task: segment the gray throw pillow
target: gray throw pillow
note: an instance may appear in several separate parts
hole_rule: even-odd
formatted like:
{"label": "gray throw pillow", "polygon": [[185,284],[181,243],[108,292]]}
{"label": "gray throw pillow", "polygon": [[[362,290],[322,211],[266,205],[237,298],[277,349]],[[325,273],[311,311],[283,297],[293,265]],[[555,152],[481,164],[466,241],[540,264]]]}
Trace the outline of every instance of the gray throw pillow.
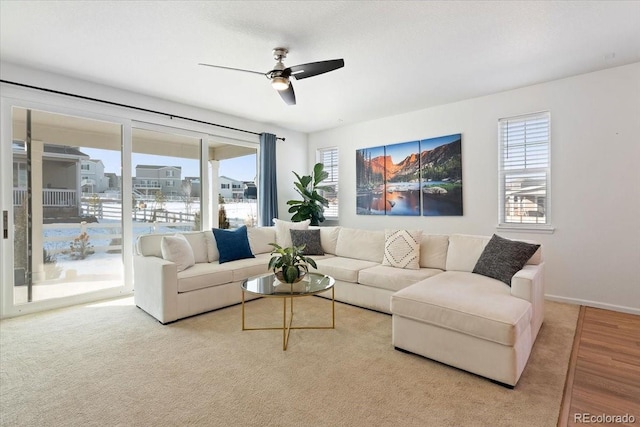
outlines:
{"label": "gray throw pillow", "polygon": [[541,245],[506,239],[494,234],[484,249],[472,272],[499,280],[511,286],[511,280],[514,274],[523,268],[526,263],[538,249]]}
{"label": "gray throw pillow", "polygon": [[303,252],[304,255],[324,255],[324,252],[321,245],[320,229],[300,230],[290,230],[292,242],[293,246],[300,246],[305,245]]}

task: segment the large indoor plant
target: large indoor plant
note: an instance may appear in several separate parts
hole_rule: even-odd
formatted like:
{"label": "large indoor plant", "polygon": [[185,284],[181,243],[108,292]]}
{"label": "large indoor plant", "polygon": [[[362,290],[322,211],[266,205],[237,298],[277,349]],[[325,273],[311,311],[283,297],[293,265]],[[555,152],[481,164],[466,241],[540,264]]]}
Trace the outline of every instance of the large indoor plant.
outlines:
{"label": "large indoor plant", "polygon": [[302,200],[290,200],[286,203],[290,206],[288,212],[294,214],[291,219],[294,222],[300,222],[309,219],[311,225],[318,225],[325,220],[324,213],[324,208],[329,206],[328,200],[319,194],[319,191],[331,190],[329,187],[324,187],[319,184],[328,177],[328,173],[324,171],[324,164],[318,163],[314,166],[312,175],[307,175],[301,176],[293,172],[297,179],[294,183],[297,192],[302,196]]}
{"label": "large indoor plant", "polygon": [[267,267],[273,271],[277,278],[281,281],[287,283],[294,283],[302,279],[309,271],[308,266],[310,265],[317,269],[317,266],[314,260],[303,255],[303,250],[306,245],[288,247],[284,248],[274,243],[270,243],[274,248],[271,254],[272,256]]}

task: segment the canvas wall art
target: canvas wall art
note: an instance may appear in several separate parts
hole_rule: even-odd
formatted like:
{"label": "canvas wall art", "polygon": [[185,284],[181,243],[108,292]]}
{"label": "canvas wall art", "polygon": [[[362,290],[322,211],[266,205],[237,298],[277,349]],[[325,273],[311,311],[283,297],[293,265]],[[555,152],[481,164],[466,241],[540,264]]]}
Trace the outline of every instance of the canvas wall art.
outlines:
{"label": "canvas wall art", "polygon": [[385,146],[376,147],[357,150],[356,155],[356,167],[357,213],[364,215],[386,215],[386,198],[384,189],[385,183],[385,169],[384,165],[385,153]]}
{"label": "canvas wall art", "polygon": [[420,162],[422,198],[422,216],[463,216],[462,170],[461,134],[439,137],[420,141]]}
{"label": "canvas wall art", "polygon": [[461,133],[447,136],[356,150],[356,160],[357,214],[364,215],[447,216],[463,215]]}

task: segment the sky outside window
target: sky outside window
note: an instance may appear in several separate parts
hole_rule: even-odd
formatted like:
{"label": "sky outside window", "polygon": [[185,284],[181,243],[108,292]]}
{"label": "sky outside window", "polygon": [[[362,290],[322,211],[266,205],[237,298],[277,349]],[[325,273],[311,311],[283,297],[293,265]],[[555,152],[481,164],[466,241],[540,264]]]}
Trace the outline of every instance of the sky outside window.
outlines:
{"label": "sky outside window", "polygon": [[[240,181],[254,181],[256,174],[256,155],[254,154],[220,161],[219,176],[225,176]],[[132,166],[134,172],[137,165],[149,165],[178,166],[182,168],[181,177],[190,177],[199,176],[198,163],[194,164],[193,159],[175,158],[171,158],[171,164],[167,164],[168,158],[165,156],[160,156],[134,153],[134,158]],[[106,153],[102,150],[83,148],[83,152],[91,157],[91,159],[102,160],[105,167],[105,172],[114,173],[121,176],[119,153]]]}

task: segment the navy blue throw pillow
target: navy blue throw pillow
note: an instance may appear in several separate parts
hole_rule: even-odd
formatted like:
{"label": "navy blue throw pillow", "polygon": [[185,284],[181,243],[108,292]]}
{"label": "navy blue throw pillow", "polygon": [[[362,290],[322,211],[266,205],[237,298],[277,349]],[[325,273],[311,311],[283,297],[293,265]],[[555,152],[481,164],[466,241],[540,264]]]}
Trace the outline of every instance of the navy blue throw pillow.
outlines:
{"label": "navy blue throw pillow", "polygon": [[235,230],[229,230],[212,228],[212,230],[219,253],[219,262],[220,264],[231,261],[248,258],[256,258],[251,251],[248,239],[247,230],[246,226],[242,226]]}

